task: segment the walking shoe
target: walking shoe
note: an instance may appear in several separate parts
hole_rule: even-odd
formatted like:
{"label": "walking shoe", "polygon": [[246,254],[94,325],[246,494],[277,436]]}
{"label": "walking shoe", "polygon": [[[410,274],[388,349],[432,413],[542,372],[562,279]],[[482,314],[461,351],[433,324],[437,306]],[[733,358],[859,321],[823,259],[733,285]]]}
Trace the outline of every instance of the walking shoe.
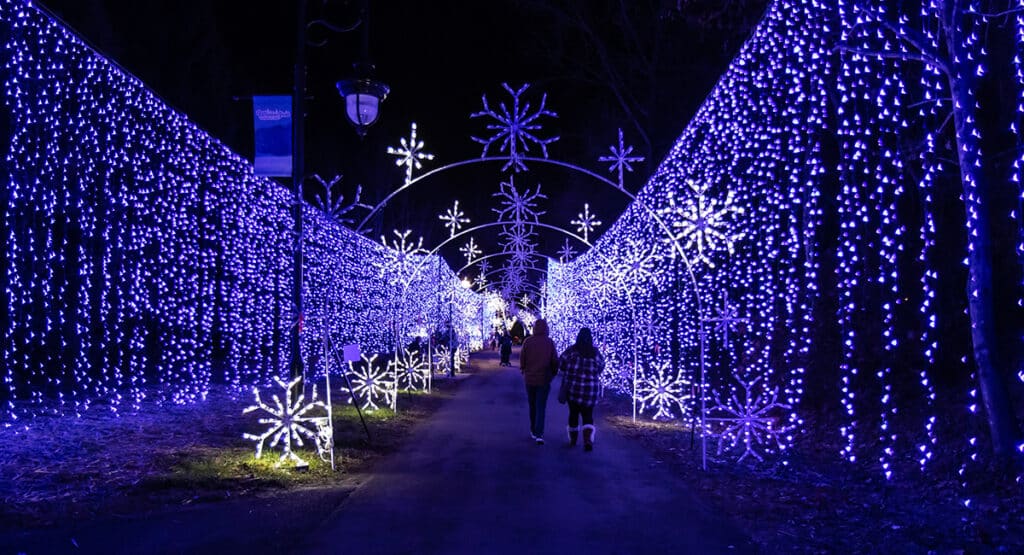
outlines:
{"label": "walking shoe", "polygon": [[544,443],[544,442],[543,438],[539,437],[535,437],[535,441],[537,445],[543,445]]}

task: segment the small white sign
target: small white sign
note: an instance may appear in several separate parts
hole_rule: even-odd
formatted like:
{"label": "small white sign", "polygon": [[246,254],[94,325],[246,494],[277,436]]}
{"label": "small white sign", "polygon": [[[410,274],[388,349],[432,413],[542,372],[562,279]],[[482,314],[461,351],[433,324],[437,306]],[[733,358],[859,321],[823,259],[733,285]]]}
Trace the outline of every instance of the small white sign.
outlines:
{"label": "small white sign", "polygon": [[361,358],[360,353],[360,349],[358,344],[352,344],[343,346],[343,354],[345,362],[358,362]]}

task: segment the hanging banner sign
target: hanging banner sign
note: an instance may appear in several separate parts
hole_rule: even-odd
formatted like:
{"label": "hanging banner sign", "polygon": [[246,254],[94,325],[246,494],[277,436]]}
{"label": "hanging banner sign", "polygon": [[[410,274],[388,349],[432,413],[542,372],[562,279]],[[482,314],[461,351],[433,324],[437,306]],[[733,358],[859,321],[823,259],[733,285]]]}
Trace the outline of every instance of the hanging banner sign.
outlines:
{"label": "hanging banner sign", "polygon": [[292,100],[290,96],[253,96],[253,103],[255,147],[254,166],[254,174],[264,176],[292,176]]}

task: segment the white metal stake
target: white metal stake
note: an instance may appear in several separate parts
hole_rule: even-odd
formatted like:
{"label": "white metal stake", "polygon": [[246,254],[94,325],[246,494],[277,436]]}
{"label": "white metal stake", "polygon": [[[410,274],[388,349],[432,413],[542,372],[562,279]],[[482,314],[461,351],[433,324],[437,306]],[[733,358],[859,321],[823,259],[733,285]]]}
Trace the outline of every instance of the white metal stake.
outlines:
{"label": "white metal stake", "polygon": [[335,466],[334,445],[333,418],[333,409],[331,399],[330,370],[329,343],[328,333],[325,328],[323,345],[324,349],[324,358],[326,382],[326,397],[328,417],[328,425],[330,437],[330,451],[332,472],[336,470]]}

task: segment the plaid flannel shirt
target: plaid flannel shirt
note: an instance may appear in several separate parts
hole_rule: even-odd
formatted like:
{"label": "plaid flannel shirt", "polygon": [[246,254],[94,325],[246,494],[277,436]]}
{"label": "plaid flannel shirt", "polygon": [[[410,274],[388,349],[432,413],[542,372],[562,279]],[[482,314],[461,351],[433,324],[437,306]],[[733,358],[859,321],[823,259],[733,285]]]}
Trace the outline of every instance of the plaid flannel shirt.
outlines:
{"label": "plaid flannel shirt", "polygon": [[576,351],[575,347],[570,347],[559,357],[559,369],[563,374],[563,379],[567,381],[568,391],[568,400],[586,406],[594,406],[597,401],[600,389],[600,376],[604,370],[605,362],[603,356],[595,349],[596,356],[592,358],[584,358]]}

